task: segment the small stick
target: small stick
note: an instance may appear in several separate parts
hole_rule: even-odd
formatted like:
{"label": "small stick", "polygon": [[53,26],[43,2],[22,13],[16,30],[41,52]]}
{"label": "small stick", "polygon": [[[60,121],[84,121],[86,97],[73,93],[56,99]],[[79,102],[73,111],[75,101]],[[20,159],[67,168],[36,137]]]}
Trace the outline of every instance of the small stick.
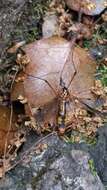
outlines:
{"label": "small stick", "polygon": [[[5,176],[5,166],[6,154],[8,141],[8,137],[11,130],[12,125],[13,111],[13,107],[11,103],[11,107],[10,118],[8,131],[6,137],[5,145],[4,150],[3,163],[3,176]],[[12,90],[14,82],[15,82],[15,79],[18,72],[18,70],[17,70],[12,81],[10,89]]]}

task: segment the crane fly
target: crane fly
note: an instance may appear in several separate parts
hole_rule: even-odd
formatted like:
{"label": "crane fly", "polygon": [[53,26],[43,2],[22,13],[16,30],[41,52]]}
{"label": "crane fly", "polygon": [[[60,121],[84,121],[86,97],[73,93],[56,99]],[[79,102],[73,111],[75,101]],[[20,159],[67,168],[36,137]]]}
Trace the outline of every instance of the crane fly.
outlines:
{"label": "crane fly", "polygon": [[[67,112],[67,107],[69,106],[70,108],[70,102],[74,101],[75,99],[77,100],[91,111],[94,112],[95,112],[94,108],[93,108],[85,102],[84,103],[84,99],[89,100],[89,98],[82,98],[75,95],[68,90],[71,88],[72,83],[75,78],[75,77],[79,71],[77,69],[75,65],[74,55],[74,50],[75,38],[70,44],[70,51],[69,51],[66,59],[62,67],[61,71],[55,72],[51,72],[44,75],[36,76],[25,71],[24,72],[27,77],[28,78],[32,78],[34,80],[39,80],[47,84],[47,85],[51,90],[54,94],[55,96],[58,100],[58,107],[57,124],[58,128],[61,134],[63,134],[66,128],[66,124],[65,124]],[[58,81],[59,81],[59,86],[60,92],[58,93],[57,94],[56,90],[50,82],[49,80],[45,79],[46,76],[51,75],[59,74],[60,73]],[[70,69],[70,65],[71,67],[71,71],[73,68],[73,73],[70,78],[69,78],[66,83],[65,72],[65,70]],[[86,91],[82,92],[82,93],[86,93],[84,92]],[[71,58],[71,63],[70,61]],[[79,93],[81,94],[81,92]]]}

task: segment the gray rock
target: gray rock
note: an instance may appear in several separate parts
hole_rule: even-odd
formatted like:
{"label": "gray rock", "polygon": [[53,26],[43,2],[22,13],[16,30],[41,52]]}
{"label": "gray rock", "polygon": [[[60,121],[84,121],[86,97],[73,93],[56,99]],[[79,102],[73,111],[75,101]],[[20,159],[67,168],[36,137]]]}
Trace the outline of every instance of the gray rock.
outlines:
{"label": "gray rock", "polygon": [[2,8],[9,6],[10,4],[10,6],[18,8],[19,7],[15,7],[18,6],[16,5],[23,6],[24,3],[28,1],[26,0],[0,0],[0,7],[4,7]]}
{"label": "gray rock", "polygon": [[42,176],[41,177],[40,181],[38,181],[37,187],[34,189],[42,190],[40,189],[49,190],[57,190],[55,189],[62,190],[81,190],[79,189],[86,190],[104,190],[104,188],[97,174],[95,176],[91,173],[88,162],[89,158],[89,155],[82,151],[78,150],[73,150],[68,153],[70,154],[66,154],[59,158],[51,164],[47,172]]}
{"label": "gray rock", "polygon": [[46,15],[44,19],[44,22],[42,26],[42,31],[43,37],[50,37],[56,34],[57,34],[58,28],[58,19],[56,15],[55,14],[54,12],[53,14],[51,13],[47,15]]}
{"label": "gray rock", "polygon": [[60,140],[58,136],[56,135],[51,135],[51,136],[41,142],[41,144],[46,145],[47,143],[47,148],[45,148],[40,152],[36,151],[35,147],[30,151],[19,165],[13,170],[8,173],[5,178],[5,182],[4,183],[1,179],[0,184],[0,190],[30,190],[65,190],[104,190],[104,187],[97,173],[94,174],[89,165],[89,161],[91,157],[87,150],[88,150],[88,147],[84,147],[86,146],[82,144],[77,144],[73,145],[67,144]]}
{"label": "gray rock", "polygon": [[98,46],[91,48],[90,47],[90,52],[91,56],[95,59],[102,59],[106,58],[107,52],[107,45],[98,45]]}

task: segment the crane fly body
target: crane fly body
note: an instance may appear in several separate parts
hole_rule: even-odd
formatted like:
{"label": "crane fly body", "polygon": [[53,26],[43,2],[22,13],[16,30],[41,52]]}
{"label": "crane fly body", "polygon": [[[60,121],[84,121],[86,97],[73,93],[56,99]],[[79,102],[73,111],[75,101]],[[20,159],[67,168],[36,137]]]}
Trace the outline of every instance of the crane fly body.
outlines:
{"label": "crane fly body", "polygon": [[63,88],[63,92],[59,102],[58,118],[57,122],[58,126],[58,127],[60,134],[64,134],[65,130],[66,115],[67,110],[68,96],[68,92],[66,88]]}

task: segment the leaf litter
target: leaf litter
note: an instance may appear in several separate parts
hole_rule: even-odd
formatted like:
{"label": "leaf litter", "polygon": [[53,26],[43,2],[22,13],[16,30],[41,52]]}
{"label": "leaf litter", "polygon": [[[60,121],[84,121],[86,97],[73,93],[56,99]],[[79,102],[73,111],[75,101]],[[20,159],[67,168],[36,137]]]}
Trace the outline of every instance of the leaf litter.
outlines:
{"label": "leaf litter", "polygon": [[11,114],[11,110],[9,108],[2,106],[0,106],[0,178],[4,176],[5,174],[5,172],[9,171],[12,167],[12,166],[11,162],[16,159],[17,153],[17,152],[22,145],[25,141],[25,132],[21,130],[18,129],[16,115],[14,114],[12,114],[12,119],[10,122]]}
{"label": "leaf litter", "polygon": [[[73,44],[72,40],[69,42],[63,38],[56,36],[49,38],[40,40],[27,45],[21,48],[21,47],[25,42],[16,43],[13,47],[6,50],[11,54],[17,54],[16,64],[14,66],[13,70],[17,71],[17,76],[14,77],[14,72],[10,72],[8,76],[12,79],[11,98],[12,104],[17,101],[24,105],[25,113],[25,117],[22,116],[20,124],[24,120],[25,127],[31,128],[39,134],[44,133],[51,133],[56,130],[60,136],[61,135],[64,140],[65,136],[68,142],[70,134],[75,140],[71,142],[80,142],[81,138],[95,138],[97,129],[103,125],[105,121],[105,116],[107,112],[107,88],[102,86],[100,81],[95,79],[96,65],[95,61],[91,58],[85,50]],[[70,34],[77,33],[76,38],[76,42],[82,43],[84,38],[89,39],[93,38],[94,27],[93,20],[88,17],[84,17],[83,23],[74,23],[71,15],[65,11],[65,7],[59,3],[57,6],[53,3],[50,8],[57,13],[59,21],[59,27],[57,35],[66,37]],[[17,123],[18,119],[14,118],[16,122],[12,122],[11,128],[9,122],[6,122],[8,138],[5,135],[4,146],[2,142],[3,153],[1,153],[0,168],[0,177],[3,177],[5,173],[15,166],[12,162],[16,159],[18,150],[26,140],[25,137],[26,132],[19,129],[18,125],[14,126],[16,131],[11,132],[13,124]],[[39,143],[36,149],[37,154],[47,148],[47,145]],[[66,100],[66,108],[65,110],[63,95],[65,88],[67,93]],[[61,108],[62,113],[64,113],[64,120],[59,113],[59,108]],[[64,125],[64,130],[60,131],[59,127],[60,123]],[[105,23],[106,17],[106,13],[102,17]],[[0,115],[7,112],[2,110]],[[11,114],[9,114],[9,118],[11,118]],[[62,83],[60,83],[62,79]],[[13,118],[14,113],[12,115]]]}

